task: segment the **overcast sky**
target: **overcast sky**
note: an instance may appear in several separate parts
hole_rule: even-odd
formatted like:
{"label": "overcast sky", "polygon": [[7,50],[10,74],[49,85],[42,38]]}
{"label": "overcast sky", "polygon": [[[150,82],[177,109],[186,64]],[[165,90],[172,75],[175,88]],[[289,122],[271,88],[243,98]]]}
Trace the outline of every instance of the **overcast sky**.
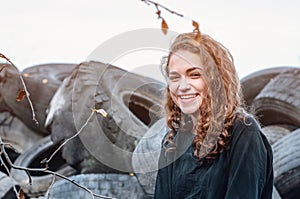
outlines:
{"label": "overcast sky", "polygon": [[[128,31],[145,28],[160,28],[160,22],[155,14],[156,10],[153,6],[149,6],[139,0],[30,0],[22,1],[12,0],[8,1],[0,0],[1,4],[0,52],[8,57],[21,69],[38,64],[59,62],[68,63],[79,63],[83,61],[100,45],[106,41]],[[199,22],[201,31],[210,35],[225,45],[233,54],[238,72],[241,77],[261,69],[276,66],[300,66],[300,0],[253,0],[249,1],[231,0],[156,0],[161,4],[186,16],[184,19],[168,13],[162,10],[162,14],[165,18],[171,30],[178,32],[188,32],[193,30],[189,17]],[[138,64],[159,64],[159,58],[152,58],[150,50],[147,57],[139,60]],[[128,57],[121,67],[128,68],[132,65],[136,65],[139,56]]]}

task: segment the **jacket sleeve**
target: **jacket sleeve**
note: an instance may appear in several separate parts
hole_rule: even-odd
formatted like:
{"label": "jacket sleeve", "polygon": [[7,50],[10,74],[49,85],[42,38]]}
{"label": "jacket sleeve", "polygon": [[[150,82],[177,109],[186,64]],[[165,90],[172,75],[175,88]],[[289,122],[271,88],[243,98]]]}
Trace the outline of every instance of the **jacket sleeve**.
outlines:
{"label": "jacket sleeve", "polygon": [[271,147],[263,135],[258,127],[254,127],[250,125],[243,128],[235,132],[236,134],[233,139],[231,145],[229,156],[228,181],[226,194],[225,199],[270,199],[272,198],[273,178],[272,155]]}

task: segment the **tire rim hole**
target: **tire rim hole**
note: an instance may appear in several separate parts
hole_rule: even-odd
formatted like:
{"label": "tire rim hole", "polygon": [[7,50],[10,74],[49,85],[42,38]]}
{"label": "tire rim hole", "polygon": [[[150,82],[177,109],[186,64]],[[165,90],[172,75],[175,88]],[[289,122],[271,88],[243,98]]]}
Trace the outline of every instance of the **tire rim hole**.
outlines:
{"label": "tire rim hole", "polygon": [[150,127],[156,121],[161,118],[159,114],[160,112],[160,106],[155,104],[149,100],[144,97],[136,95],[131,95],[133,94],[129,95],[125,95],[124,98],[125,103],[129,109],[134,115],[137,118],[147,126]]}
{"label": "tire rim hole", "polygon": [[[10,159],[12,163],[13,162],[14,162],[20,154],[21,153],[18,153],[12,149],[10,148],[5,147],[5,151]],[[11,168],[6,160],[5,156],[2,154],[1,153],[1,157],[5,164],[6,165],[8,166],[8,169],[12,169]],[[4,166],[1,165],[0,167],[0,171],[8,175],[8,174]]]}
{"label": "tire rim hole", "polygon": [[[58,145],[52,145],[43,151],[33,159],[29,166],[29,168],[43,168],[44,164],[43,166],[40,162],[44,159],[46,158],[48,159],[53,153],[57,148],[60,145],[56,144]],[[48,166],[50,167],[47,169],[53,171],[57,171],[61,168],[65,167],[67,163],[66,162],[62,157],[61,151],[59,151],[59,152],[55,154],[51,161],[49,162]],[[41,172],[30,172],[31,175],[36,176],[40,176],[47,175],[47,173]]]}

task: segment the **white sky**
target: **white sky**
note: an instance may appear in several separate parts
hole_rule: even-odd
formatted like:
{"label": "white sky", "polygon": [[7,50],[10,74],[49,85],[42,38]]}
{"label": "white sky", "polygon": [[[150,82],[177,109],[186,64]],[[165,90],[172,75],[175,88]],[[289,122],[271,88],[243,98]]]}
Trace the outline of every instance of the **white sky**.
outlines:
{"label": "white sky", "polygon": [[[79,63],[86,60],[90,53],[105,41],[125,32],[143,28],[160,28],[160,22],[157,18],[155,7],[147,5],[139,0],[28,0],[24,1],[10,0],[0,0],[1,10],[0,15],[1,19],[0,38],[0,51],[12,60],[21,70],[29,66],[45,63]],[[232,0],[156,0],[161,4],[199,22],[201,31],[210,35],[225,45],[233,54],[238,72],[241,77],[261,69],[276,66],[300,66],[300,0],[251,0],[246,1]],[[190,32],[193,28],[190,21],[168,13],[162,10],[162,14],[165,18],[171,30],[178,32]],[[139,60],[139,64],[155,64],[160,62],[149,55],[149,60],[145,59]],[[137,63],[137,55],[128,60],[122,67],[126,68]]]}

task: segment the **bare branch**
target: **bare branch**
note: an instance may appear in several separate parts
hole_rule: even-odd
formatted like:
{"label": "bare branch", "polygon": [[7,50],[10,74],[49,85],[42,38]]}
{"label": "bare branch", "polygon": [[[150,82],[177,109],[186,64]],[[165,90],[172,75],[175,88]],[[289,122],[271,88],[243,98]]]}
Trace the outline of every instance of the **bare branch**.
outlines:
{"label": "bare branch", "polygon": [[[32,181],[31,178],[29,171],[42,172],[49,174],[51,174],[54,176],[56,176],[68,181],[72,183],[82,189],[90,193],[92,198],[96,197],[100,198],[109,199],[113,199],[115,198],[100,195],[98,194],[93,193],[91,190],[83,186],[63,175],[52,171],[47,169],[48,168],[28,168],[14,165],[11,161],[8,155],[5,150],[4,145],[2,142],[1,136],[0,135],[0,140],[1,152],[3,153],[6,160],[11,167],[15,169],[22,170],[26,172],[29,178],[29,183],[30,185]],[[8,169],[1,157],[0,156],[2,164],[5,165],[6,169],[8,170]],[[95,112],[93,111],[90,117],[89,116],[89,120],[91,117]],[[17,193],[16,188],[15,191]],[[18,194],[16,194],[17,195],[18,197]],[[88,119],[87,121],[89,121]]]}
{"label": "bare branch", "polygon": [[158,3],[154,2],[150,0],[140,0],[143,2],[147,4],[148,5],[152,4],[157,7],[157,10],[159,6],[160,7],[172,14],[176,15],[180,17],[183,17],[184,19],[184,15],[176,12]]}
{"label": "bare branch", "polygon": [[[12,150],[15,152],[20,154],[20,152],[14,147],[9,143],[0,143],[2,145],[3,145]],[[0,125],[1,125],[1,124],[0,123]]]}
{"label": "bare branch", "polygon": [[41,163],[46,164],[46,167],[48,167],[48,164],[52,159],[57,152],[68,142],[72,139],[78,136],[87,125],[90,120],[96,111],[92,111],[90,115],[84,124],[79,130],[76,134],[70,137],[63,142],[51,155],[50,158],[47,159],[47,158],[41,161]]}
{"label": "bare branch", "polygon": [[50,199],[50,190],[51,190],[53,185],[55,181],[55,177],[54,174],[52,177],[52,181],[45,195],[46,197],[47,195],[47,199]]}
{"label": "bare branch", "polygon": [[30,174],[29,175],[29,170],[27,168],[15,166],[11,161],[5,149],[5,143],[4,145],[1,137],[0,135],[0,144],[1,150],[0,150],[3,154],[6,160],[11,167],[15,169],[24,170],[26,173],[29,179],[29,183],[31,184],[32,180]]}
{"label": "bare branch", "polygon": [[22,76],[22,75],[18,69],[13,63],[14,62],[11,62],[9,58],[8,58],[4,55],[1,53],[0,54],[0,58],[3,58],[4,59],[12,65],[14,69],[18,72],[19,77],[22,83],[24,90],[26,94],[26,96],[30,105],[32,113],[32,118],[36,125],[39,125],[39,122],[37,121],[35,113],[32,102],[29,96],[30,96],[30,94],[27,89],[26,85]]}
{"label": "bare branch", "polygon": [[195,34],[195,40],[199,42],[200,42],[201,38],[201,33],[199,29],[199,24],[195,20],[185,17],[184,15],[174,11],[162,5],[151,0],[140,0],[143,2],[147,4],[147,5],[151,5],[151,4],[155,6],[157,10],[156,14],[158,15],[158,19],[162,19],[162,23],[161,28],[164,34],[166,34],[168,29],[168,26],[165,19],[161,16],[161,9],[160,11],[159,7],[162,8],[168,12],[172,14],[176,15],[180,17],[185,18],[191,21],[194,28],[193,31]]}
{"label": "bare branch", "polygon": [[[1,163],[5,169],[11,179],[12,179],[11,176],[11,174],[7,166],[3,160],[1,156],[0,157]],[[20,199],[19,196],[17,189],[14,183],[13,182],[12,180],[13,185],[13,189],[15,193],[15,195],[16,195],[18,199]],[[1,151],[4,153],[6,152]]]}

